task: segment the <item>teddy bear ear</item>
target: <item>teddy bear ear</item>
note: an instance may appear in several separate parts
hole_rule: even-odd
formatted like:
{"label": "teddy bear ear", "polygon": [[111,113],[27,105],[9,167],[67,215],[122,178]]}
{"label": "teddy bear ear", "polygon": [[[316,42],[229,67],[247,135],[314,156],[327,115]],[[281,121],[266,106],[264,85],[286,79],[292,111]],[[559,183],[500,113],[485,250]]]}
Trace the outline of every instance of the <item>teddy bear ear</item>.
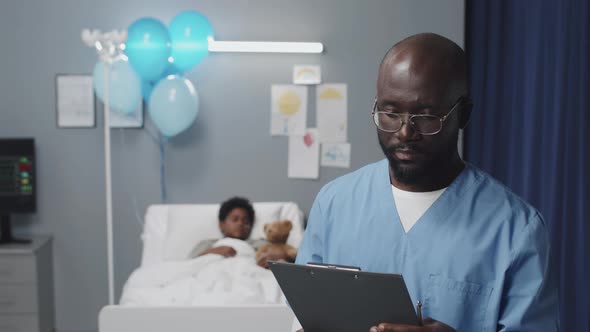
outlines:
{"label": "teddy bear ear", "polygon": [[291,230],[293,226],[291,221],[287,220],[286,220],[282,222],[284,223],[283,224],[287,227],[289,231]]}

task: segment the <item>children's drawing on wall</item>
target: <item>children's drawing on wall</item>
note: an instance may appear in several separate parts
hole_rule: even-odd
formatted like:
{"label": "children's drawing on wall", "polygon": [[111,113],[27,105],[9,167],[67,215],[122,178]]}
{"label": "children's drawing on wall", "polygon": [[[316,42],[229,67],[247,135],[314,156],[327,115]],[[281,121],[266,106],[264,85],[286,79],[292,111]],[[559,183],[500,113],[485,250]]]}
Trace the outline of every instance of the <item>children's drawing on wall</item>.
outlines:
{"label": "children's drawing on wall", "polygon": [[317,86],[316,98],[317,125],[318,129],[321,134],[321,142],[340,143],[347,142],[347,84],[324,84]]}
{"label": "children's drawing on wall", "polygon": [[293,83],[295,84],[312,85],[321,83],[321,67],[317,65],[295,65],[293,71]]}
{"label": "children's drawing on wall", "polygon": [[289,143],[288,168],[288,178],[296,178],[317,179],[319,176],[319,137],[318,130],[314,128],[310,128],[301,136],[289,136]]}
{"label": "children's drawing on wall", "polygon": [[301,136],[305,135],[307,116],[307,87],[291,85],[273,85],[271,88],[271,135],[278,135],[289,136],[294,135]]}
{"label": "children's drawing on wall", "polygon": [[321,166],[331,167],[348,168],[350,167],[350,159],[351,145],[348,143],[322,143],[321,154]]}

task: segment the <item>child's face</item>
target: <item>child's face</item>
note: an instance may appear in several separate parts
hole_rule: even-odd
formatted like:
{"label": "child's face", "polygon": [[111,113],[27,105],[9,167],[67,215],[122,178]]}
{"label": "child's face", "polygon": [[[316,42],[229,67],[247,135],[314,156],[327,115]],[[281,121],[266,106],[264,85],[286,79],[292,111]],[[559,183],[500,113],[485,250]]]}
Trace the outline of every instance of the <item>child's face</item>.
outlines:
{"label": "child's face", "polygon": [[220,221],[220,227],[221,231],[225,237],[235,238],[244,240],[248,238],[251,232],[252,226],[252,222],[249,218],[248,214],[246,210],[241,208],[233,208],[224,220]]}

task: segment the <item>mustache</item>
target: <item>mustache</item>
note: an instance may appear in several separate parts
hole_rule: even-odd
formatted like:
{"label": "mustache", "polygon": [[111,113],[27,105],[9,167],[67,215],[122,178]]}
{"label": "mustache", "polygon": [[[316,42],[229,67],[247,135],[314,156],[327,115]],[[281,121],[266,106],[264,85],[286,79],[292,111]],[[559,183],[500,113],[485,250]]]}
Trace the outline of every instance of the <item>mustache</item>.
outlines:
{"label": "mustache", "polygon": [[390,153],[395,153],[397,149],[398,150],[408,150],[412,151],[416,153],[424,153],[424,151],[418,146],[416,144],[400,143],[401,144],[396,144],[391,146],[387,148],[387,152]]}

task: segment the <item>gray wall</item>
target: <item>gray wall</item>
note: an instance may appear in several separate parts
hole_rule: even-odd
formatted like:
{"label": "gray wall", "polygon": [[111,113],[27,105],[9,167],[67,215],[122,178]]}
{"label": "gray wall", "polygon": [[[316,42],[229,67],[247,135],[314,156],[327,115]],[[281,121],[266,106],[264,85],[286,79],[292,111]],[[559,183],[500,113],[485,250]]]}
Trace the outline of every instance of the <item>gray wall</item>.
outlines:
{"label": "gray wall", "polygon": [[[96,329],[98,311],[107,301],[106,246],[102,114],[98,113],[96,129],[56,129],[54,80],[56,73],[90,73],[96,61],[95,53],[80,41],[80,30],[85,27],[102,29],[125,28],[136,18],[154,16],[167,23],[180,11],[192,9],[204,13],[212,22],[218,40],[319,41],[325,44],[325,54],[316,55],[212,54],[188,74],[201,95],[200,113],[194,126],[168,143],[167,150],[167,181],[170,203],[218,203],[232,194],[244,195],[255,201],[297,201],[307,214],[315,194],[328,181],[381,157],[369,113],[375,91],[374,84],[378,64],[383,54],[395,41],[414,33],[430,31],[440,33],[462,44],[464,0],[354,1],[311,1],[261,0],[257,1],[201,0],[140,1],[20,0],[0,3],[0,31],[3,42],[0,63],[0,136],[32,136],[37,139],[39,192],[38,211],[35,215],[14,217],[20,233],[49,233],[54,236],[56,313],[58,331],[91,331]],[[352,146],[351,170],[321,168],[319,181],[287,179],[287,137],[269,137],[270,84],[290,82],[293,64],[321,64],[324,82],[348,83],[349,96],[349,140]],[[112,130],[116,275],[117,295],[130,272],[138,265],[141,251],[141,216],[148,204],[159,202],[159,148],[143,130]],[[315,125],[314,92],[311,88],[308,126]],[[155,130],[149,121],[146,129]]]}

